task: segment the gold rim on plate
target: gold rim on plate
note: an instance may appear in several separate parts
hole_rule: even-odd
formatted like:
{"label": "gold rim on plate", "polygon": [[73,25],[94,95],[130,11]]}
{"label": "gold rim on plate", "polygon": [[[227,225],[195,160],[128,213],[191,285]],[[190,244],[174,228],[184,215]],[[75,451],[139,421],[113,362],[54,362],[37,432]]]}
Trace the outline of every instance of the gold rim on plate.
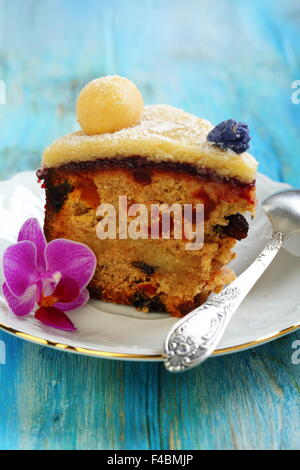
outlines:
{"label": "gold rim on plate", "polygon": [[[164,358],[162,354],[145,354],[123,353],[95,350],[87,348],[77,347],[65,344],[53,342],[49,340],[18,331],[11,327],[7,327],[6,325],[0,324],[0,329],[1,329],[15,336],[34,343],[61,350],[76,353],[83,355],[111,359],[143,359],[151,361],[152,360],[163,360]],[[300,323],[299,323],[263,338],[249,342],[230,347],[217,349],[211,354],[216,356],[248,349],[281,337],[300,328]]]}

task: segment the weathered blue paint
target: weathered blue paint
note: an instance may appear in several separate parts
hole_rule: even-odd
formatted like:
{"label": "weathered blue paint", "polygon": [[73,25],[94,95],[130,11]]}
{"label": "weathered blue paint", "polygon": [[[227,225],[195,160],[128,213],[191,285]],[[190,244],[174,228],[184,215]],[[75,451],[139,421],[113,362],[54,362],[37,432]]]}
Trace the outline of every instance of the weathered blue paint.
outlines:
{"label": "weathered blue paint", "polygon": [[[298,0],[114,0],[110,1],[92,0],[0,0],[0,79],[7,84],[7,105],[0,105],[0,178],[6,178],[17,171],[38,168],[42,149],[55,138],[76,128],[74,106],[77,93],[84,83],[100,75],[116,73],[133,78],[142,90],[147,103],[163,102],[182,107],[216,123],[231,117],[248,122],[253,136],[251,149],[260,161],[260,170],[275,179],[300,186],[299,152],[300,106],[291,103],[291,82],[300,78],[300,53],[299,40],[300,10]],[[297,333],[256,349],[225,357],[211,359],[200,368],[181,376],[168,375],[160,364],[123,363],[76,356],[30,344],[1,332],[0,339],[6,343],[7,364],[0,367],[0,449],[170,449],[300,449],[300,366],[291,364],[292,342],[300,337]]]}

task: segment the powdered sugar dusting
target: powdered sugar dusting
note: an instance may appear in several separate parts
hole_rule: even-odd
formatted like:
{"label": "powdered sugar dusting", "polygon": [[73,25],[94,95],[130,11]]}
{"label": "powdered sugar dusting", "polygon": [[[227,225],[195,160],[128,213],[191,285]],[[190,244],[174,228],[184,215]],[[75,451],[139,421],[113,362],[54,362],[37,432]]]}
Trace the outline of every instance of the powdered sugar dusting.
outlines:
{"label": "powdered sugar dusting", "polygon": [[43,167],[55,167],[73,161],[93,160],[99,158],[139,155],[154,160],[171,160],[185,162],[190,162],[196,165],[212,168],[223,176],[236,177],[246,182],[251,181],[255,178],[257,162],[249,153],[237,154],[231,151],[222,150],[207,141],[207,136],[213,126],[210,122],[171,106],[165,105],[153,105],[144,107],[144,112],[140,123],[132,127],[126,128],[115,132],[89,136],[80,131],[68,135],[57,140],[45,150],[43,157]]}
{"label": "powdered sugar dusting", "polygon": [[[56,145],[63,146],[72,144],[79,147],[83,141],[87,142],[100,143],[107,141],[116,142],[124,139],[133,140],[138,140],[156,137],[163,137],[185,142],[194,145],[198,145],[206,140],[207,135],[209,131],[213,127],[208,121],[196,117],[183,111],[168,105],[154,105],[145,107],[144,113],[141,121],[138,125],[124,129],[115,132],[89,136],[80,131],[67,135],[55,141],[52,146],[54,149]],[[46,151],[51,151],[51,145]]]}

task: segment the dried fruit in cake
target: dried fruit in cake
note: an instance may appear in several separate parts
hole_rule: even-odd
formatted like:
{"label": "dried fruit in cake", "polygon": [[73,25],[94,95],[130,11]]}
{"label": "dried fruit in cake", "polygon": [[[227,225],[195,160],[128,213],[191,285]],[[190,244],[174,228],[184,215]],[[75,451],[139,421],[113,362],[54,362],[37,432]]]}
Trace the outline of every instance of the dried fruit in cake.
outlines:
{"label": "dried fruit in cake", "polygon": [[238,213],[239,214],[234,214],[226,217],[226,220],[230,221],[229,222],[223,229],[224,233],[225,233],[229,236],[234,238],[237,240],[241,240],[247,237],[248,233],[249,225],[247,221],[243,215]]}
{"label": "dried fruit in cake", "polygon": [[234,214],[224,217],[228,221],[227,225],[222,226],[217,224],[214,228],[214,232],[221,234],[226,235],[240,241],[248,236],[249,225],[245,217],[242,214],[238,213]]}

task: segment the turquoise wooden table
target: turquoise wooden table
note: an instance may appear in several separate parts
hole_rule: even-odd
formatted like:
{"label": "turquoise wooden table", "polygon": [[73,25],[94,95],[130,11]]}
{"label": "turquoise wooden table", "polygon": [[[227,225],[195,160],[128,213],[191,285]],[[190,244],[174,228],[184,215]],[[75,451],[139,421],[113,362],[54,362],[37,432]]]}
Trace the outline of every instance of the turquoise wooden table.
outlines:
{"label": "turquoise wooden table", "polygon": [[[76,96],[83,84],[98,76],[117,73],[134,79],[143,92],[147,104],[161,102],[178,106],[218,123],[229,116],[249,123],[253,137],[251,151],[260,160],[260,170],[272,178],[300,186],[300,106],[291,102],[292,82],[300,78],[300,6],[298,0],[86,0],[0,0],[0,79],[7,85],[6,105],[0,105],[0,178],[4,179],[19,171],[38,168],[42,149],[55,138],[76,128],[74,109]],[[199,368],[183,375],[169,375],[159,363],[142,363],[111,361],[68,354],[31,344],[0,331],[0,339],[6,347],[6,365],[0,365],[0,449],[300,449],[300,366],[292,363],[292,344],[300,335],[296,333],[255,349],[209,360]]]}

